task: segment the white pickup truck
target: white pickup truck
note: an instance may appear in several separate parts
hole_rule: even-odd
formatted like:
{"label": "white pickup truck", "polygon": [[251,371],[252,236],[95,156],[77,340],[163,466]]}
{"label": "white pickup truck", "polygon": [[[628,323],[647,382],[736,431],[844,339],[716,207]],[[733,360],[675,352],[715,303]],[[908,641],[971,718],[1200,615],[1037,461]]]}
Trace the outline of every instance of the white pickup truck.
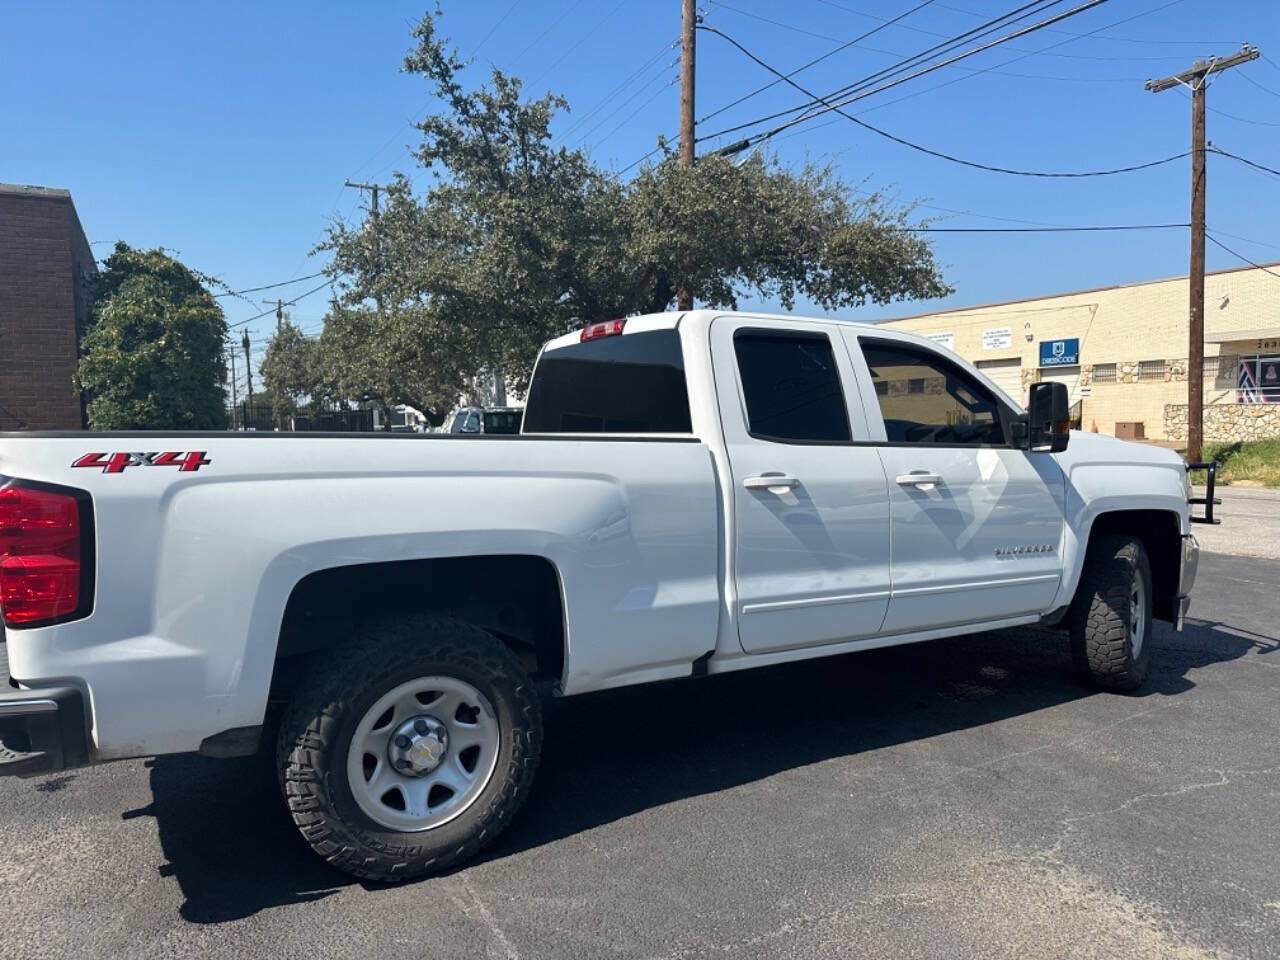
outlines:
{"label": "white pickup truck", "polygon": [[1148,670],[1153,617],[1181,625],[1197,566],[1184,463],[1170,451],[1068,430],[1063,386],[1034,383],[1026,412],[971,366],[925,339],[863,324],[694,310],[598,323],[546,344],[535,367],[521,436],[58,433],[0,435],[0,600],[12,679],[0,695],[0,771],[27,775],[120,758],[188,751],[219,757],[250,754],[271,743],[289,810],[308,843],[340,869],[387,881],[442,869],[472,856],[504,829],[531,787],[541,748],[541,699],[645,682],[697,677],[794,660],[1028,624],[1062,624],[1081,675],[1106,689],[1134,689]]}

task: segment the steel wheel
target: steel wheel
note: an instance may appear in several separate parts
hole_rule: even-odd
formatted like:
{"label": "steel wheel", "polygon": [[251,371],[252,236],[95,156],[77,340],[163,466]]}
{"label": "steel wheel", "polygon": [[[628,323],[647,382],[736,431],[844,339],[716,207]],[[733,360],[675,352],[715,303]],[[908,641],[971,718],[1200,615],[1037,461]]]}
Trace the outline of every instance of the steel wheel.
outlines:
{"label": "steel wheel", "polygon": [[1129,623],[1132,656],[1136,659],[1140,654],[1144,640],[1145,626],[1145,592],[1144,579],[1140,571],[1135,571],[1130,596]]}
{"label": "steel wheel", "polygon": [[405,832],[419,832],[441,826],[463,813],[482,792],[492,776],[499,751],[500,736],[496,713],[487,699],[473,685],[449,676],[427,676],[399,685],[377,700],[362,716],[354,732],[347,758],[347,773],[352,795],[363,812],[383,827]]}

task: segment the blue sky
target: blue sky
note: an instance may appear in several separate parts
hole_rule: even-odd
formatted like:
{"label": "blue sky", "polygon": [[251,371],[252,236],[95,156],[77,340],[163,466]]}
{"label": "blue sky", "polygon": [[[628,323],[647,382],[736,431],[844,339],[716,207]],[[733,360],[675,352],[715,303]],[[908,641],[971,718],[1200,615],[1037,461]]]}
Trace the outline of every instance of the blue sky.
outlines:
{"label": "blue sky", "polygon": [[[8,4],[0,44],[0,88],[5,91],[0,180],[70,188],[89,239],[171,248],[189,264],[239,289],[315,273],[324,263],[308,255],[331,216],[356,214],[363,197],[341,186],[344,178],[385,182],[397,168],[428,182],[408,157],[409,121],[432,108],[426,83],[398,70],[424,2],[203,4]],[[1224,149],[1280,167],[1280,14],[1273,0],[1113,0],[1058,27],[1077,35],[1154,10],[1086,40],[1047,30],[861,102],[865,119],[907,139],[974,161],[1035,170],[1088,170],[1144,162],[1188,149],[1190,108],[1183,92],[1147,93],[1142,80],[1186,68],[1198,56],[1228,54],[1248,40],[1270,57],[1224,73],[1209,90],[1209,138]],[[476,63],[467,76],[480,82],[493,64],[528,80],[530,94],[557,90],[574,108],[555,127],[607,165],[624,168],[677,128],[677,0],[443,0],[443,31]],[[1185,222],[1188,217],[1189,161],[1122,176],[1071,181],[1011,177],[973,170],[921,154],[839,121],[807,125],[773,143],[784,162],[832,159],[845,179],[930,204],[919,213],[942,218],[938,226],[1000,226],[1003,218],[1054,224]],[[845,315],[868,318],[1178,274],[1188,267],[1186,230],[1118,234],[936,235],[936,252],[956,293],[946,301],[851,310]],[[787,71],[901,13],[919,0],[703,0],[706,19],[779,68]],[[824,93],[917,51],[1015,6],[1011,0],[938,1],[795,78]],[[1280,179],[1211,156],[1207,223],[1229,245],[1256,262],[1280,261]],[[718,37],[702,33],[698,46],[698,115],[703,115],[773,78]],[[703,124],[703,133],[793,105],[800,95],[781,85]],[[304,329],[317,330],[326,303],[323,291],[301,301],[291,312]],[[233,324],[264,308],[228,298],[227,317]],[[1210,268],[1239,263],[1210,245]],[[602,99],[637,70],[636,79],[589,117]],[[251,323],[255,338],[267,336],[272,319]],[[316,284],[283,287],[287,299]]]}

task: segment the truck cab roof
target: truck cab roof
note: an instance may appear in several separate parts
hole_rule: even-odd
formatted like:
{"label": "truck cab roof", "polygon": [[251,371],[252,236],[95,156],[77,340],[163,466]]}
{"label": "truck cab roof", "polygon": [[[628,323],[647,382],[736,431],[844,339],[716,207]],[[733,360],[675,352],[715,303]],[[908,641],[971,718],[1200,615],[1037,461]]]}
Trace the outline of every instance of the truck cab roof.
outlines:
{"label": "truck cab roof", "polygon": [[[911,332],[875,327],[870,321],[824,316],[811,316],[795,314],[777,314],[762,312],[704,309],[689,311],[671,311],[638,315],[622,318],[625,322],[620,335],[624,335],[668,329],[684,330],[695,325],[705,331],[716,318],[729,317],[749,318],[766,326],[773,324],[793,324],[797,322],[816,322],[874,330],[877,336],[925,345],[933,349],[945,349],[935,342]],[[544,350],[551,350],[581,342],[583,330],[575,330],[545,343]]]}

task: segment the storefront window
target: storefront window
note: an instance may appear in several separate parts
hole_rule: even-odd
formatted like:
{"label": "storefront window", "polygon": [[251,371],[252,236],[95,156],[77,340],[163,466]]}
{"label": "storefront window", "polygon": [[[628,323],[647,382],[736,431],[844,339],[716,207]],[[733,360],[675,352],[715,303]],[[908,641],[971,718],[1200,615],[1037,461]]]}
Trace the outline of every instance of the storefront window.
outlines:
{"label": "storefront window", "polygon": [[1237,385],[1237,403],[1280,403],[1280,355],[1241,357],[1239,363]]}

